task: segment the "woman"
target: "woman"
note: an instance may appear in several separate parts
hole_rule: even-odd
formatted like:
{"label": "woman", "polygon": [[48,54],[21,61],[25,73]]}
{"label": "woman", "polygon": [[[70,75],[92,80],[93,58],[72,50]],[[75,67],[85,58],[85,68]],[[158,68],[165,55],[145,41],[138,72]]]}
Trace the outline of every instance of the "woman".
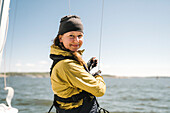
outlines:
{"label": "woman", "polygon": [[62,18],[60,22],[60,25],[57,37],[55,38],[54,43],[51,47],[50,57],[53,61],[53,66],[52,64],[50,75],[51,73],[51,79],[52,89],[54,93],[54,105],[56,108],[56,112],[59,113],[97,113],[98,104],[95,97],[99,97],[104,95],[106,88],[103,78],[100,75],[100,71],[99,71],[94,74],[93,75],[89,73],[90,69],[91,69],[97,65],[97,59],[96,61],[94,57],[89,61],[88,65],[82,60],[81,56],[83,52],[79,50],[83,43],[83,25],[79,17],[74,15],[70,15]]}

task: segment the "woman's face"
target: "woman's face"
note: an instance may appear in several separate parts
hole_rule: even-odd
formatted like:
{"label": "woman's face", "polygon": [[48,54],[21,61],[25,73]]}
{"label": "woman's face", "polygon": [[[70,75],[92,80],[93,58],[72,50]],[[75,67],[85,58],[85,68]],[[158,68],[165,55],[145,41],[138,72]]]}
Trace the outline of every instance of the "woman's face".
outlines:
{"label": "woman's face", "polygon": [[71,31],[66,33],[62,35],[60,35],[59,39],[61,43],[62,41],[64,46],[67,50],[68,49],[72,51],[76,51],[82,46],[83,42],[83,33],[78,31]]}

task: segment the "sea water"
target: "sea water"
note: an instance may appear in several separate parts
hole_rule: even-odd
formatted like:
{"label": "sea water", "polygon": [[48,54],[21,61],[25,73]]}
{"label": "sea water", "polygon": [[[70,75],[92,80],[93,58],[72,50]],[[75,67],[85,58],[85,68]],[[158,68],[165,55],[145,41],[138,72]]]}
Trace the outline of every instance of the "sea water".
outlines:
{"label": "sea water", "polygon": [[[107,86],[106,94],[102,97],[97,98],[100,105],[102,107],[106,109],[112,113],[170,113],[170,78],[115,78],[108,78],[104,77],[105,82]],[[53,98],[53,93],[51,87],[50,78],[25,77],[18,76],[14,76],[12,77],[8,77],[7,80],[7,86],[13,87],[15,91],[15,93],[12,102],[12,107],[14,107],[18,109],[20,113],[47,113],[50,108],[52,104]],[[3,89],[4,85],[3,78],[0,78],[0,103],[4,103],[6,104],[5,98],[6,98],[7,93],[8,92]],[[52,113],[56,112],[55,111],[55,108],[53,108]]]}

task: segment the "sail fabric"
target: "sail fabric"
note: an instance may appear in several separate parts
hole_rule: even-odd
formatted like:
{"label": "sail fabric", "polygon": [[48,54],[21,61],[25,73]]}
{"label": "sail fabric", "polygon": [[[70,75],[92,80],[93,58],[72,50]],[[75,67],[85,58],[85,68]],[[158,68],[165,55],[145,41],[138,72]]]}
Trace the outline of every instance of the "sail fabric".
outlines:
{"label": "sail fabric", "polygon": [[0,0],[0,66],[1,64],[2,59],[3,49],[5,44],[7,31],[8,29],[8,23],[9,19],[8,21],[9,17],[8,19],[9,15],[9,10],[10,0]]}

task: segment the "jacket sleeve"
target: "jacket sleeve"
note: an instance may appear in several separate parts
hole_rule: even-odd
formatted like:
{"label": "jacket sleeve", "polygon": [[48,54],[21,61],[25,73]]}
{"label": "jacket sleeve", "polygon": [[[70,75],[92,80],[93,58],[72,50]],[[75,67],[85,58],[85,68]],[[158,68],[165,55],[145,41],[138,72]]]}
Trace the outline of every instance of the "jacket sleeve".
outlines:
{"label": "jacket sleeve", "polygon": [[61,66],[62,67],[64,68],[60,68],[67,77],[69,84],[73,85],[71,86],[73,87],[81,89],[86,91],[92,94],[97,97],[103,96],[106,90],[106,86],[105,84],[102,76],[98,76],[94,77],[84,69],[85,68],[76,62],[78,61],[70,60],[63,60],[63,62]]}

